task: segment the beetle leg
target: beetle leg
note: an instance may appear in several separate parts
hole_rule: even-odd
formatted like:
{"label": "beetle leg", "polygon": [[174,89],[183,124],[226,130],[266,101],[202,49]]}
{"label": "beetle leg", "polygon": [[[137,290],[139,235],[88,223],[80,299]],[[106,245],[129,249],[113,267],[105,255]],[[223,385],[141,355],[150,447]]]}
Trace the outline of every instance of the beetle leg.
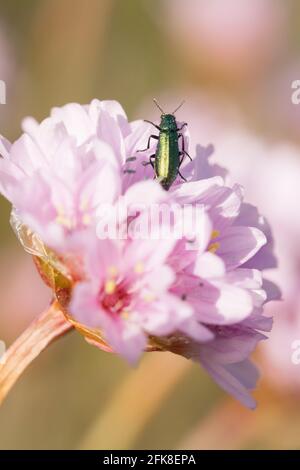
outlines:
{"label": "beetle leg", "polygon": [[183,153],[185,157],[185,155],[191,160],[189,161],[193,161],[191,156],[185,151]]}
{"label": "beetle leg", "polygon": [[192,161],[191,157],[185,152],[181,152],[180,151],[179,156],[183,157],[180,159],[179,165],[179,169],[180,168],[183,162],[185,156],[187,155],[191,160]]}
{"label": "beetle leg", "polygon": [[157,129],[160,131],[161,131],[161,128],[157,125],[151,121],[147,120],[145,120],[143,121],[151,124]]}
{"label": "beetle leg", "polygon": [[183,158],[181,159],[180,166],[183,161],[185,154],[192,162],[192,158],[191,157],[185,149],[185,143],[184,139],[183,134],[179,133],[181,134],[178,134],[178,139],[181,138],[182,138],[182,150]]}
{"label": "beetle leg", "polygon": [[187,181],[187,179],[183,176],[179,170],[178,169],[178,174],[186,183]]}
{"label": "beetle leg", "polygon": [[[186,155],[192,160],[188,153],[185,150],[185,146],[183,134],[179,134],[178,137],[179,139],[181,136],[182,140],[182,151],[179,153],[183,156],[182,157],[179,164],[179,168],[180,168],[181,165],[184,159],[185,155]],[[186,182],[187,182],[186,178],[181,174],[180,170],[178,168],[178,175]]]}
{"label": "beetle leg", "polygon": [[148,140],[147,147],[144,149],[136,151],[139,152],[143,152],[149,150],[150,146],[150,142],[152,138],[153,139],[158,140],[159,138],[158,136],[154,135],[150,135],[149,139]]}
{"label": "beetle leg", "polygon": [[185,124],[184,122],[180,128],[177,128],[177,131],[181,131],[186,125],[187,127],[187,123],[185,121]]}
{"label": "beetle leg", "polygon": [[149,165],[150,163],[152,167],[154,170],[154,164],[153,160],[155,160],[155,154],[154,154],[149,157],[149,161],[147,162],[145,162],[141,163],[145,166]]}

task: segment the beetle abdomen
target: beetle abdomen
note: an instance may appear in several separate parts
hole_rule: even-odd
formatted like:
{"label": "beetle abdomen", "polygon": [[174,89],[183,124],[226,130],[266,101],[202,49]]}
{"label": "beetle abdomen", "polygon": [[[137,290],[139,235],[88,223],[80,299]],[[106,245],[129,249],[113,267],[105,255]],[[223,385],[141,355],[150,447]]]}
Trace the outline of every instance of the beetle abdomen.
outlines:
{"label": "beetle abdomen", "polygon": [[180,161],[179,156],[178,142],[178,138],[177,133],[170,131],[165,131],[160,133],[159,140],[156,152],[155,165],[155,171],[157,178],[159,178],[162,185],[165,189],[169,189],[169,188],[175,180],[177,176]]}

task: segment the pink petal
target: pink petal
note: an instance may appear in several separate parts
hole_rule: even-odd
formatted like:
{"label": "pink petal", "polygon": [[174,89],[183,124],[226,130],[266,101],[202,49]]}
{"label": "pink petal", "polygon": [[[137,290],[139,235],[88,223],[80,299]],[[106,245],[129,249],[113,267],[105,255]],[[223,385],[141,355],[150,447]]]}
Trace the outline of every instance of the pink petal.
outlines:
{"label": "pink petal", "polygon": [[180,324],[179,328],[181,332],[185,333],[188,337],[198,342],[205,342],[210,341],[214,339],[214,333],[211,331],[206,327],[193,319],[184,322]]}
{"label": "pink petal", "polygon": [[[216,363],[205,361],[207,360],[201,360],[201,363],[209,373],[218,385],[241,402],[243,404],[247,407],[251,409],[256,409],[256,402],[251,396],[247,389],[243,383],[245,371],[243,374],[243,367],[245,367],[245,363],[241,363],[234,368],[228,368],[225,366],[220,365]],[[258,376],[257,371],[254,367],[252,368],[248,367],[247,372],[252,375],[248,380],[252,383],[250,384],[256,383]]]}
{"label": "pink petal", "polygon": [[173,283],[175,279],[175,274],[169,266],[164,265],[156,268],[151,269],[148,274],[143,276],[142,283],[147,285],[151,292],[156,294],[154,295],[159,295],[167,290]]}
{"label": "pink petal", "polygon": [[84,108],[80,105],[76,103],[71,103],[59,108],[57,106],[51,110],[51,116],[55,121],[63,123],[69,135],[74,137],[78,145],[86,141],[91,135],[91,127],[90,120],[87,113]]}
{"label": "pink petal", "polygon": [[97,301],[97,291],[93,287],[90,282],[82,282],[75,285],[75,286],[72,292],[72,298],[69,307],[69,311],[73,318],[79,322],[91,328],[98,328],[101,324],[101,320],[100,316],[101,314],[100,306]]}
{"label": "pink petal", "polygon": [[223,276],[225,273],[225,267],[224,263],[220,257],[214,254],[209,252],[205,252],[197,256],[193,271],[193,274],[200,277],[204,279],[215,278]]}
{"label": "pink petal", "polygon": [[255,255],[266,242],[266,237],[260,230],[250,227],[237,227],[233,226],[226,229],[226,231],[219,238],[220,245],[217,251],[217,253],[225,262],[227,269],[231,270],[243,264]]}
{"label": "pink petal", "polygon": [[207,179],[189,182],[175,187],[170,189],[170,194],[179,202],[183,203],[194,202],[201,199],[206,197],[210,194],[214,192],[219,187],[224,185],[224,182],[222,178],[218,176]]}
{"label": "pink petal", "polygon": [[0,154],[4,159],[9,158],[9,153],[11,148],[11,144],[6,138],[1,135],[0,136]]}
{"label": "pink petal", "polygon": [[122,248],[118,242],[113,240],[105,239],[107,240],[98,240],[92,238],[89,242],[89,248],[88,253],[86,257],[86,266],[88,274],[95,284],[99,286],[101,282],[106,278],[111,277],[110,270],[117,271],[116,275],[120,271],[120,267],[122,258]]}
{"label": "pink petal", "polygon": [[118,319],[117,321],[107,315],[103,315],[101,322],[101,327],[103,331],[105,339],[115,352],[126,358],[130,364],[135,364],[147,346],[147,338],[140,326],[129,319],[125,320]]}
{"label": "pink petal", "polygon": [[194,292],[188,293],[188,298],[195,307],[198,319],[203,322],[208,324],[229,325],[243,320],[251,313],[253,306],[251,296],[247,291],[233,285],[215,282],[212,284],[205,283]]}

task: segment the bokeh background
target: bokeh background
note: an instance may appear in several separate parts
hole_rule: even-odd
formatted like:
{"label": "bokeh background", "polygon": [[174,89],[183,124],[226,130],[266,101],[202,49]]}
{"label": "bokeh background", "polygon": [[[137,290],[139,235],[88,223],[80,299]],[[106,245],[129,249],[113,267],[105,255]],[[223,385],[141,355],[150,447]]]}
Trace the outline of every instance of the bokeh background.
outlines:
{"label": "bokeh background", "polygon": [[[273,227],[279,271],[268,273],[269,278],[278,282],[283,292],[283,302],[269,305],[269,313],[275,316],[275,325],[268,341],[258,351],[255,359],[263,374],[256,395],[259,405],[256,411],[248,411],[220,390],[198,366],[166,353],[153,353],[145,356],[134,371],[120,358],[100,351],[88,345],[79,334],[71,333],[51,346],[27,370],[0,409],[0,449],[69,449],[86,448],[109,449],[160,449],[164,448],[225,449],[300,449],[300,366],[292,362],[292,342],[300,338],[300,107],[291,103],[291,82],[300,78],[300,3],[296,0],[25,0],[0,0],[0,79],[7,83],[7,105],[0,105],[0,133],[13,140],[19,136],[21,119],[28,114],[42,120],[52,107],[72,101],[86,103],[95,98],[120,100],[130,119],[159,117],[151,101],[155,95],[167,110],[185,98],[186,102],[177,117],[188,122],[192,142],[199,144],[212,153],[211,160],[232,170],[230,178],[243,184],[247,201],[257,204]],[[23,252],[8,224],[10,206],[0,198],[0,337],[9,345],[49,302],[50,294],[36,273],[30,257]]]}

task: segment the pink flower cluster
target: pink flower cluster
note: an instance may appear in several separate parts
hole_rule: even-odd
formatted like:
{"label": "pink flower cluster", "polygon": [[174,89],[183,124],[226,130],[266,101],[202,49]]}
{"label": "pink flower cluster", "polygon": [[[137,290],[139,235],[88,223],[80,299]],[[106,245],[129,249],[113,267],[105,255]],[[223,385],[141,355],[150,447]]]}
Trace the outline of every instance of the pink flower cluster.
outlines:
{"label": "pink flower cluster", "polygon": [[[220,176],[201,179],[201,162],[196,158],[183,168],[188,181],[178,178],[169,191],[165,191],[153,177],[153,168],[142,164],[154,150],[140,154],[152,132],[152,126],[142,121],[130,122],[118,102],[93,100],[90,105],[69,104],[52,110],[51,115],[40,124],[28,117],[23,123],[24,134],[12,145],[2,137],[0,143],[0,191],[12,203],[16,216],[41,238],[45,245],[61,255],[80,260],[80,268],[74,277],[74,284],[68,309],[71,316],[86,327],[100,331],[111,348],[134,363],[146,348],[150,339],[159,349],[169,350],[201,363],[213,377],[217,383],[247,406],[254,407],[256,403],[248,392],[255,387],[258,375],[249,358],[258,341],[265,338],[262,332],[271,330],[271,319],[263,316],[263,306],[268,297],[261,273],[268,255],[266,251],[265,221],[253,207],[243,203],[243,191],[239,185],[228,187]],[[141,204],[148,208],[157,203],[202,206],[200,233],[195,233],[193,241],[198,249],[188,250],[190,239],[187,234],[181,239],[98,239],[96,230],[103,205],[109,204],[113,207]],[[132,220],[124,220],[124,224],[139,224],[146,214],[142,211]]]}

